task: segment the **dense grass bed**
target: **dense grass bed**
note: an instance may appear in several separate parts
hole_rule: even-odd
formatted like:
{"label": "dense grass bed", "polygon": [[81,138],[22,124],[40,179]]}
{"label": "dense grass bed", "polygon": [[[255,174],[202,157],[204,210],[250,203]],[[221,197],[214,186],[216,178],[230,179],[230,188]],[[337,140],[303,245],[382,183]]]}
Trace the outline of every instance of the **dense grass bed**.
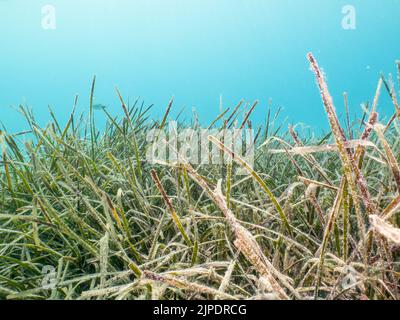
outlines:
{"label": "dense grass bed", "polygon": [[[375,98],[367,107],[363,117],[353,122],[346,118],[339,123],[324,79],[314,58],[309,56],[331,129],[330,133],[320,138],[299,134],[296,128],[279,126],[273,113],[267,114],[267,125],[254,129],[256,150],[254,170],[215,137],[210,140],[234,162],[221,166],[191,165],[182,159],[179,163],[152,164],[144,159],[149,146],[145,138],[150,129],[165,129],[173,106],[171,101],[163,119],[155,122],[148,118],[148,109],[138,103],[128,107],[120,96],[124,119],[113,118],[104,110],[109,119],[106,129],[101,132],[96,131],[93,106],[88,120],[76,116],[73,111],[67,124],[60,125],[52,114],[52,123],[44,128],[39,127],[30,111],[20,107],[30,126],[30,132],[13,135],[2,131],[0,138],[2,149],[0,165],[0,298],[7,299],[399,299],[400,212],[399,126],[400,112],[393,80],[381,77]],[[221,114],[211,126],[221,130],[229,126],[251,128],[251,114],[256,105],[241,103]],[[379,119],[379,95],[389,93],[392,99],[394,116],[389,122],[381,123]],[[237,168],[247,171],[247,175],[235,175]],[[198,122],[192,121],[191,128],[199,128]],[[94,80],[91,97],[91,107],[95,84]],[[178,131],[186,127],[179,123]]]}

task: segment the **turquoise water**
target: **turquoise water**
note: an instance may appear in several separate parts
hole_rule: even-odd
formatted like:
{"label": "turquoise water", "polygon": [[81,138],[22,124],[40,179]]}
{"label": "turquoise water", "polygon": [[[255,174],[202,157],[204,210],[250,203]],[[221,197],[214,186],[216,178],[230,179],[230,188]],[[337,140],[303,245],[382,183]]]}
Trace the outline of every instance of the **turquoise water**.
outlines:
{"label": "turquoise water", "polygon": [[[312,51],[325,71],[338,110],[343,111],[342,92],[348,91],[352,115],[361,111],[360,104],[372,99],[380,72],[396,74],[395,60],[400,58],[400,0],[373,0],[184,0],[0,0],[0,119],[9,131],[25,130],[26,124],[14,109],[20,104],[31,106],[39,122],[44,125],[49,119],[48,110],[49,104],[62,121],[66,120],[72,108],[75,95],[79,95],[79,111],[88,111],[91,77],[97,76],[95,103],[105,104],[110,112],[117,114],[120,109],[114,89],[117,85],[126,99],[132,101],[140,96],[149,104],[154,104],[153,117],[162,115],[171,96],[176,97],[172,116],[177,115],[184,107],[186,119],[190,119],[193,107],[197,110],[203,123],[207,123],[219,114],[220,95],[225,106],[232,106],[243,98],[250,101],[259,99],[260,103],[253,117],[254,122],[261,123],[265,120],[268,103],[272,99],[274,108],[283,107],[282,119],[287,116],[289,122],[304,122],[316,130],[326,128],[327,124],[316,85],[306,59],[306,52]],[[351,4],[356,11],[356,29],[347,30],[342,27],[342,7]],[[49,11],[41,12],[44,5],[51,5],[55,10],[55,29],[41,23],[47,21]],[[380,104],[380,110],[383,115],[392,113],[392,107],[385,97]]]}

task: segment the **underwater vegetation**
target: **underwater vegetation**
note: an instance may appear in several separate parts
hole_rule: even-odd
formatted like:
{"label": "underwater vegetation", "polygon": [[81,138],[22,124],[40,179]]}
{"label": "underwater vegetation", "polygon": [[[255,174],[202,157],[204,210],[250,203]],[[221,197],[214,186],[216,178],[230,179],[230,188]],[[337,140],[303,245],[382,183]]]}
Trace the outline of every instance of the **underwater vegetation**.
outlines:
{"label": "underwater vegetation", "polygon": [[[286,131],[269,110],[266,125],[255,129],[255,166],[251,166],[215,136],[209,136],[210,142],[234,161],[222,166],[191,165],[188,161],[165,164],[152,164],[145,160],[148,145],[145,134],[153,129],[164,129],[173,105],[171,100],[162,121],[152,121],[144,104],[126,105],[121,94],[117,91],[124,114],[122,119],[112,117],[105,107],[93,105],[95,80],[92,87],[89,120],[76,116],[74,110],[64,127],[52,113],[52,122],[42,129],[36,122],[32,112],[24,107],[19,108],[29,123],[31,140],[22,138],[29,133],[11,134],[1,132],[0,193],[0,299],[331,299],[400,299],[400,168],[398,162],[400,154],[400,110],[394,80],[383,76],[379,80],[374,100],[360,119],[351,122],[347,112],[344,126],[339,120],[324,77],[313,55],[309,53],[308,58],[316,78],[331,131],[322,137],[300,135],[292,125]],[[224,111],[209,127],[220,129],[252,127],[251,115],[256,106],[240,102],[237,106]],[[379,96],[388,93],[393,103],[393,117],[383,124],[379,118]],[[106,128],[100,132],[95,126],[93,109],[103,111],[109,118]],[[234,175],[238,167],[248,172],[245,176]],[[195,128],[200,125],[194,119],[190,126]],[[180,123],[177,130],[183,130],[187,124]],[[349,109],[345,95],[345,108]]]}

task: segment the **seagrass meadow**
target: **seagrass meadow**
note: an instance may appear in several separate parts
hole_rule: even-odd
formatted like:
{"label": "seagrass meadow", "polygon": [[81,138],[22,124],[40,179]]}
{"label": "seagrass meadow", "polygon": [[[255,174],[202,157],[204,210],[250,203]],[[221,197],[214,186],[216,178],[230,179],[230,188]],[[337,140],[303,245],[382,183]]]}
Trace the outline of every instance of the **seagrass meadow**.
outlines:
{"label": "seagrass meadow", "polygon": [[[29,132],[14,134],[1,131],[0,192],[0,299],[152,299],[159,300],[182,299],[291,299],[396,300],[400,298],[400,169],[399,164],[400,108],[397,99],[397,81],[400,77],[400,64],[396,66],[399,77],[378,77],[375,99],[366,105],[362,117],[352,121],[348,114],[339,120],[323,74],[315,58],[309,53],[308,58],[322,99],[331,131],[323,136],[300,134],[296,127],[279,124],[272,112],[267,113],[266,125],[254,128],[255,162],[254,168],[213,135],[209,141],[234,161],[223,166],[192,165],[184,160],[168,164],[152,164],[145,160],[147,149],[146,134],[152,129],[165,129],[173,104],[172,100],[160,122],[149,119],[149,109],[138,102],[129,106],[117,90],[124,117],[114,118],[104,109],[109,120],[104,130],[96,130],[93,107],[94,81],[92,87],[89,119],[71,114],[68,123],[61,125],[51,112],[51,123],[41,128],[28,108],[20,108],[30,126]],[[209,128],[252,128],[251,117],[256,104],[242,103],[224,110]],[[393,117],[385,121],[379,118],[379,96],[389,95],[393,104]],[[195,119],[189,124],[179,123],[178,129],[200,126]],[[233,174],[237,168],[244,169],[248,175],[241,176]],[[344,105],[349,110],[345,94]]]}

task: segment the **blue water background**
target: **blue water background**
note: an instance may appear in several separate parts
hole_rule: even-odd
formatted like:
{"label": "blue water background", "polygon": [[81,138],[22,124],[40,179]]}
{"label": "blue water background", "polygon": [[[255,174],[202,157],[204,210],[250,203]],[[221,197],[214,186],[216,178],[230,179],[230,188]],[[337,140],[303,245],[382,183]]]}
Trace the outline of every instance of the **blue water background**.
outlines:
{"label": "blue water background", "polygon": [[[293,123],[302,122],[318,132],[328,126],[317,88],[306,58],[307,52],[313,51],[327,75],[328,83],[340,114],[344,111],[342,93],[348,91],[352,115],[361,112],[360,103],[372,100],[380,72],[396,74],[395,60],[400,58],[400,0],[368,0],[92,0],[0,0],[0,121],[12,132],[24,130],[27,126],[15,109],[20,103],[31,107],[42,126],[50,120],[48,106],[53,108],[61,123],[65,123],[71,111],[75,95],[79,95],[78,112],[88,112],[91,77],[97,76],[95,103],[105,104],[113,115],[121,112],[115,91],[117,85],[127,100],[132,102],[139,96],[149,104],[154,104],[152,118],[161,117],[172,95],[176,98],[171,117],[175,116],[184,108],[184,117],[190,121],[193,107],[199,113],[201,122],[207,124],[220,113],[220,96],[225,107],[233,106],[242,98],[251,101],[259,99],[260,103],[253,116],[253,122],[260,124],[265,120],[269,102],[272,98],[274,111],[279,107],[284,108],[281,118]],[[354,5],[357,15],[357,30],[344,30],[341,25],[343,5]],[[56,30],[42,29],[42,6],[50,4],[56,8]],[[384,93],[379,108],[382,117],[393,113],[393,108]],[[100,126],[103,117],[98,116]]]}

